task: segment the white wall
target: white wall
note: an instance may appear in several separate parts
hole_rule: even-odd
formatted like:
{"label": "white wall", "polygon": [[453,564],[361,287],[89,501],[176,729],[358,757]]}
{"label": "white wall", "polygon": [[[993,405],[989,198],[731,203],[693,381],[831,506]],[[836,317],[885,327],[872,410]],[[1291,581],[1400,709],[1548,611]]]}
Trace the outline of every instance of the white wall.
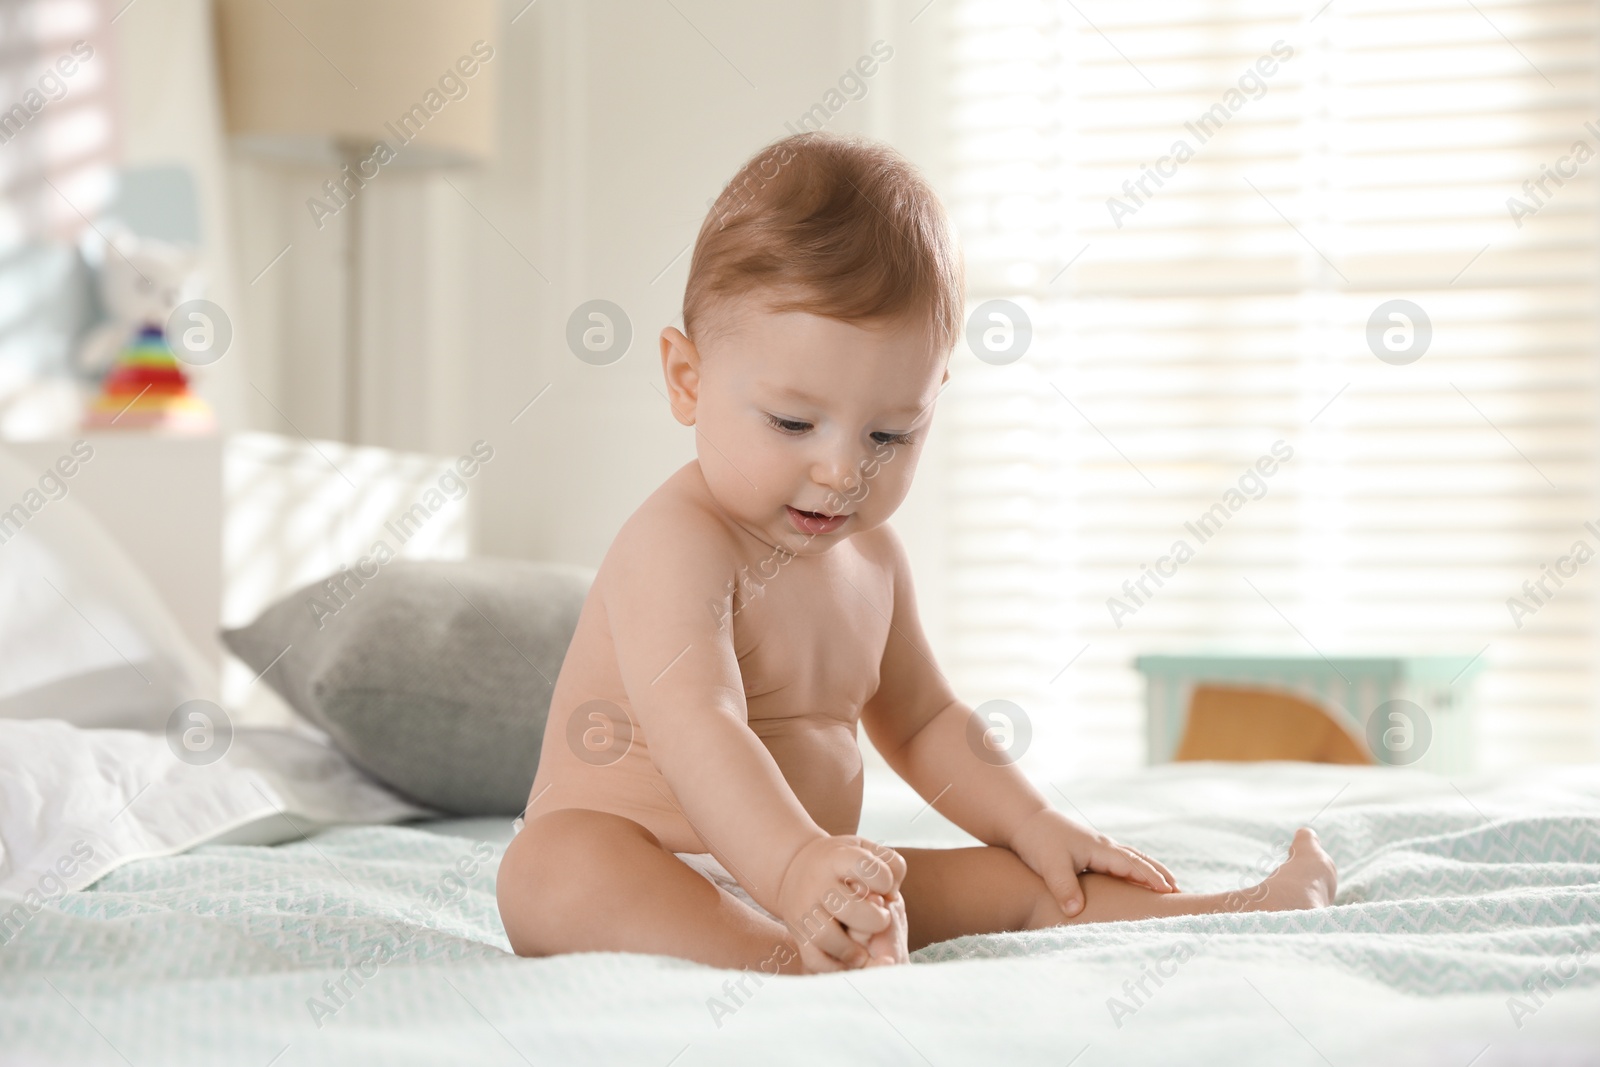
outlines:
{"label": "white wall", "polygon": [[[120,166],[186,165],[195,177],[208,297],[233,313],[242,304],[234,269],[238,257],[228,254],[235,246],[225,140],[222,129],[213,51],[209,0],[142,0],[128,7],[107,1],[108,18],[122,12],[112,27],[115,97],[120,116]],[[247,427],[249,382],[259,364],[249,332],[236,328],[233,342],[223,361],[191,373],[196,390],[212,404],[222,425],[229,428]]]}

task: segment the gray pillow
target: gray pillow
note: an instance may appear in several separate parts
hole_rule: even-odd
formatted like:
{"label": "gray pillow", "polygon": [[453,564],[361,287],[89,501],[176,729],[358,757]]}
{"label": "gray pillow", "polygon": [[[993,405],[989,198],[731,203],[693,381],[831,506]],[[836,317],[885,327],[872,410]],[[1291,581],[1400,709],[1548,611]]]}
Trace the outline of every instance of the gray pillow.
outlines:
{"label": "gray pillow", "polygon": [[431,808],[460,815],[514,815],[523,810],[536,769],[552,690],[595,570],[575,565],[492,559],[463,561],[392,561],[368,578],[348,570],[282,598],[246,627],[222,632],[223,641],[295,709],[326,732],[352,762],[397,791]]}

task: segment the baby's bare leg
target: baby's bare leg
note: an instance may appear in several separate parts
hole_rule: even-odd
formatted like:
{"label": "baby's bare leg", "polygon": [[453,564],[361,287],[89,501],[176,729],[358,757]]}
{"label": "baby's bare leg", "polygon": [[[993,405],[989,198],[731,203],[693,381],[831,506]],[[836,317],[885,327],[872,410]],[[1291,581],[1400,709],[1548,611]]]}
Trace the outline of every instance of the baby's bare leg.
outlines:
{"label": "baby's bare leg", "polygon": [[634,821],[613,814],[583,809],[563,809],[528,821],[507,847],[497,878],[497,902],[510,943],[518,955],[539,956],[585,951],[626,951],[669,955],[719,967],[799,973],[799,957],[786,928],[718,888],[663,847],[655,835]]}
{"label": "baby's bare leg", "polygon": [[1231,892],[1208,894],[1158,893],[1115,877],[1091,873],[1079,876],[1085,903],[1079,915],[1066,918],[1040,878],[1008,849],[992,847],[945,849],[898,848],[908,867],[902,888],[906,903],[909,947],[913,951],[933,943],[964,935],[1036,929],[1056,925],[1239,911],[1303,909],[1331,904],[1336,886],[1336,869],[1309,829],[1297,832],[1287,861],[1258,886]]}

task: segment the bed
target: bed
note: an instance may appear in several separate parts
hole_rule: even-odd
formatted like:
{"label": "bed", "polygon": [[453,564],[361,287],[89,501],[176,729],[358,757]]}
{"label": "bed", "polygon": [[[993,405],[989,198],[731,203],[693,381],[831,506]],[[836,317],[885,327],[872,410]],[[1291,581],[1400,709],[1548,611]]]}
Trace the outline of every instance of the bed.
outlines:
{"label": "bed", "polygon": [[[1336,906],[1312,913],[1215,915],[960,939],[923,948],[908,966],[830,976],[771,978],[632,953],[521,960],[510,953],[493,898],[498,859],[512,832],[510,819],[441,819],[376,783],[315,732],[239,722],[223,761],[184,752],[172,716],[210,668],[136,560],[77,503],[87,480],[8,537],[0,565],[0,932],[0,1064],[614,1063],[681,1064],[776,1062],[1115,1064],[1144,1062],[1497,1065],[1600,1064],[1600,766],[1553,767],[1515,775],[1446,778],[1407,768],[1280,763],[1179,763],[1110,779],[1041,779],[1040,789],[1067,813],[1163,859],[1187,889],[1215,892],[1249,885],[1279,861],[1294,827],[1312,824],[1342,872]],[[870,761],[862,834],[892,845],[950,846],[970,842],[885,769]],[[43,459],[19,465],[0,452],[0,500],[24,499]],[[281,497],[320,514],[325,494],[304,479],[335,477],[308,460]],[[260,695],[260,674],[292,662],[270,644],[239,687]],[[305,574],[282,567],[261,579],[251,609]],[[394,574],[350,610],[366,610],[402,583]],[[343,522],[350,537],[383,520],[381,509]],[[425,463],[390,494],[409,501]]]}
{"label": "bed", "polygon": [[[40,914],[0,952],[0,1063],[570,1063],[678,1064],[776,1062],[1108,1064],[1149,1062],[1497,1065],[1600,1064],[1600,767],[1551,768],[1532,774],[1451,780],[1397,768],[1195,763],[1163,765],[1127,777],[1049,782],[1046,791],[1065,811],[1162,858],[1191,890],[1235,889],[1275,862],[1295,825],[1313,824],[1342,871],[1336,907],[1314,912],[1193,917],[958,939],[915,952],[911,965],[835,976],[757,979],[667,958],[623,953],[522,960],[510,954],[494,903],[495,865],[512,828],[504,818],[337,826],[294,835],[276,845],[208,844],[174,855],[130,861]],[[863,834],[902,845],[956,845],[968,840],[893,778],[870,779]]]}

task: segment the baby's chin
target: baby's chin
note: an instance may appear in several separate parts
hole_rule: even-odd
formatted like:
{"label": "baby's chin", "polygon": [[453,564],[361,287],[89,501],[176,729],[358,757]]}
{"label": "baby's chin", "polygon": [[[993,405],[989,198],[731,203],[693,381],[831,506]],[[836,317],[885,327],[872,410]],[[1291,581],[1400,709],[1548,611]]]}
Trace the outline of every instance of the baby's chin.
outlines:
{"label": "baby's chin", "polygon": [[881,525],[883,518],[852,506],[845,521],[833,528],[824,523],[814,531],[804,528],[804,520],[797,520],[788,513],[788,502],[756,503],[742,499],[730,499],[713,493],[716,504],[728,518],[752,536],[773,548],[792,555],[821,555],[853,537]]}
{"label": "baby's chin", "polygon": [[786,512],[782,511],[776,520],[746,524],[747,529],[763,531],[759,535],[761,540],[792,555],[803,556],[815,556],[825,554],[870,527],[859,513],[852,514],[836,531],[827,533],[808,533],[797,529]]}

